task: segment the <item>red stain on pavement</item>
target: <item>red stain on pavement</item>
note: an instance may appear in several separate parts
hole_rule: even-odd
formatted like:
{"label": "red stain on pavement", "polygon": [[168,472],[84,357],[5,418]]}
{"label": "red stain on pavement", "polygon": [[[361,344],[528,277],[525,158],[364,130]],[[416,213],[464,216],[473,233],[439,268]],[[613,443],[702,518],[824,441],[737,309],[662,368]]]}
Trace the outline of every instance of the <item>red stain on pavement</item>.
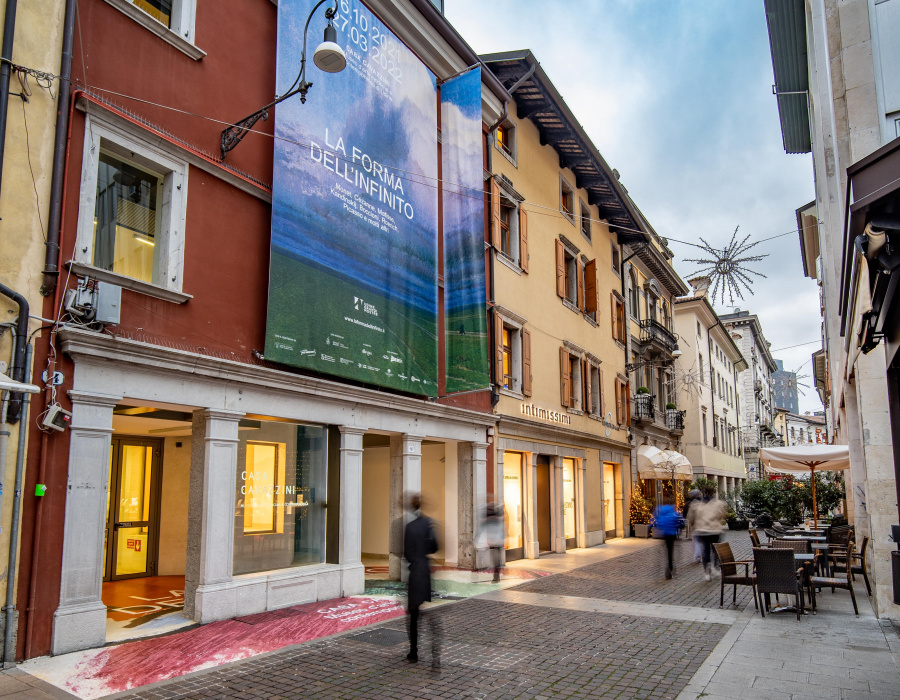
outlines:
{"label": "red stain on pavement", "polygon": [[120,692],[233,661],[398,617],[404,614],[405,608],[395,600],[353,597],[262,613],[211,624],[173,635],[123,644],[108,648],[92,659],[79,665],[74,676],[66,682],[70,690],[77,695],[79,686],[87,681],[104,683],[108,693]]}

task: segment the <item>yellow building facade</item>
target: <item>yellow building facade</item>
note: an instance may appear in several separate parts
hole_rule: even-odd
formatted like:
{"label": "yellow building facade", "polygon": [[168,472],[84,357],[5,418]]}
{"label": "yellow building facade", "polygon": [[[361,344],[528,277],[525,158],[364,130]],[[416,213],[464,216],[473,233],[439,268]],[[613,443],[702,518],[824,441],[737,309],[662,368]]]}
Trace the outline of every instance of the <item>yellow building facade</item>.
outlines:
{"label": "yellow building facade", "polygon": [[628,533],[627,510],[631,470],[624,346],[621,342],[624,318],[616,313],[621,296],[621,245],[613,218],[629,229],[635,224],[614,175],[585,135],[530,52],[484,56],[486,64],[514,95],[490,145],[491,236],[493,325],[493,388],[498,427],[495,439],[495,501],[502,503],[506,525],[506,558],[534,558],[545,552],[592,546]]}

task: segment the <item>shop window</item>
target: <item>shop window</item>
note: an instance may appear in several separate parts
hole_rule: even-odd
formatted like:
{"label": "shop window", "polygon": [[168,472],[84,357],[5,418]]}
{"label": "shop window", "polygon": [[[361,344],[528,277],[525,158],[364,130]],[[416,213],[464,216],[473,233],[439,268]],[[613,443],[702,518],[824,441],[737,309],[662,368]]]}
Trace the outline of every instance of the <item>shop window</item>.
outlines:
{"label": "shop window", "polygon": [[515,163],[516,157],[516,129],[511,123],[504,123],[499,126],[496,131],[496,142],[499,149],[511,160]]}
{"label": "shop window", "polygon": [[523,508],[522,489],[523,481],[522,476],[524,454],[516,452],[505,452],[503,459],[503,499],[505,515],[505,549],[515,549],[523,547]]}
{"label": "shop window", "polygon": [[145,284],[134,288],[152,295],[154,286],[180,293],[182,282],[188,164],[176,159],[139,138],[139,133],[127,134],[93,116],[88,116],[85,137],[84,160],[75,260],[83,266],[89,266],[98,277],[116,283],[126,278]]}
{"label": "shop window", "polygon": [[327,429],[323,427],[261,420],[258,429],[240,432],[237,473],[233,571],[236,575],[325,562],[325,534],[327,483]]}
{"label": "shop window", "polygon": [[564,522],[564,537],[568,540],[573,540],[576,536],[576,511],[575,488],[575,479],[576,469],[575,460],[570,458],[564,458],[563,463],[562,474]]}
{"label": "shop window", "polygon": [[574,189],[560,174],[560,210],[566,219],[575,225],[575,194]]}
{"label": "shop window", "polygon": [[582,234],[588,241],[592,241],[591,217],[591,213],[588,204],[582,200],[580,202],[580,229]]}

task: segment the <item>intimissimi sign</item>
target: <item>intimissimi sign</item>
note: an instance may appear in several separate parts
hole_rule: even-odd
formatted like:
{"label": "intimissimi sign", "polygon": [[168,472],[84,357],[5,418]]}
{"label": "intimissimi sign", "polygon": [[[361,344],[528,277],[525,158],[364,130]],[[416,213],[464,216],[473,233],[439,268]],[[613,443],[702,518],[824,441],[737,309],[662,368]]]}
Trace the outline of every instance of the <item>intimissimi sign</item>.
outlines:
{"label": "intimissimi sign", "polygon": [[568,415],[538,407],[533,404],[522,403],[520,408],[522,414],[560,424],[571,425],[571,419]]}

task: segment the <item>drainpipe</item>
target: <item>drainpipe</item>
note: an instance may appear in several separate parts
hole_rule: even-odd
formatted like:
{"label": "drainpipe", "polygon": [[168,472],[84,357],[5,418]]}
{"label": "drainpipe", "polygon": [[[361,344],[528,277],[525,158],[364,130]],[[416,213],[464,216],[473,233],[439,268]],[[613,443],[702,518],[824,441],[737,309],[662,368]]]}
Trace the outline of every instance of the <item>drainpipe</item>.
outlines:
{"label": "drainpipe", "polygon": [[[19,527],[24,469],[25,444],[27,421],[23,421],[19,428],[18,439],[13,507],[9,543],[9,554],[6,585],[6,603],[3,609],[6,615],[5,626],[4,667],[15,664],[15,650],[13,642],[13,631],[15,627],[15,583],[18,551]],[[26,343],[25,354],[25,362],[29,363],[31,359],[31,345]],[[25,404],[26,410],[30,401],[26,393],[20,401]]]}
{"label": "drainpipe", "polygon": [[[0,283],[0,293],[17,303],[18,307],[18,314],[15,340],[12,358],[12,366],[10,375],[15,381],[24,382],[25,374],[28,364],[26,347],[28,332],[29,305],[25,297]],[[10,425],[18,422],[22,409],[23,396],[21,392],[11,392],[9,396],[9,403],[7,411],[7,421]],[[0,172],[2,172],[2,150],[0,150]],[[0,104],[4,97],[0,94]],[[1,107],[3,111],[5,116],[5,107]],[[8,67],[6,63],[3,67]]]}
{"label": "drainpipe", "polygon": [[0,184],[2,184],[3,164],[4,160],[9,98],[9,90],[11,75],[11,64],[13,49],[17,4],[17,0],[6,0],[5,17],[4,22],[2,46],[0,50],[0,57],[3,61],[0,65]]}
{"label": "drainpipe", "polygon": [[65,9],[59,91],[57,103],[57,118],[55,134],[49,209],[49,218],[41,294],[47,296],[53,293],[58,282],[59,266],[61,218],[63,191],[70,112],[69,106],[73,52],[76,0],[67,0]]}

